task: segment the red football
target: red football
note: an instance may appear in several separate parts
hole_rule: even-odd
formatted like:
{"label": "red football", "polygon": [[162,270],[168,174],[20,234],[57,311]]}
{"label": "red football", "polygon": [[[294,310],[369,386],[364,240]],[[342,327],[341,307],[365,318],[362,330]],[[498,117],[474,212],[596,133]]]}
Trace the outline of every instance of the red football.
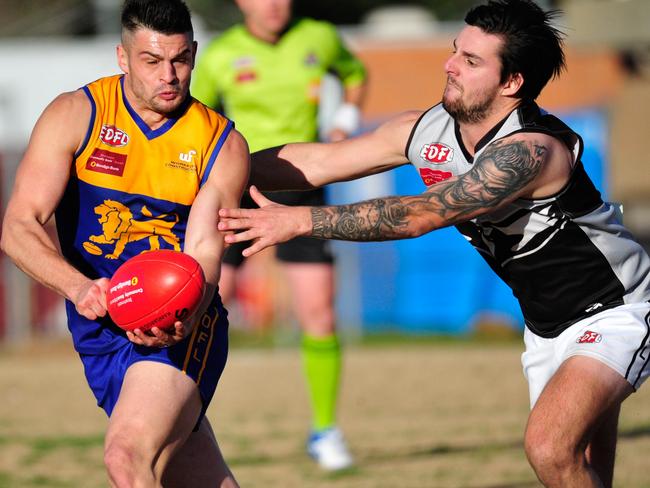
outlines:
{"label": "red football", "polygon": [[176,321],[184,319],[196,310],[202,299],[205,287],[205,281],[202,269],[197,261],[187,254],[169,250],[158,250],[146,252],[131,258],[122,264],[116,271],[110,281],[107,297],[108,311],[112,320],[122,329],[130,331],[137,329],[145,331],[155,327],[163,329],[171,327]]}

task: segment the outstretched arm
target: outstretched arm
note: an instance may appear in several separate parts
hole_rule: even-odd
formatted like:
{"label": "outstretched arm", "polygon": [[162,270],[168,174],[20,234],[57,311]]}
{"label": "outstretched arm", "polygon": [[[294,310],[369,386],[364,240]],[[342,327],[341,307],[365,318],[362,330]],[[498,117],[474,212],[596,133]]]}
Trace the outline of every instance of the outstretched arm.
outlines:
{"label": "outstretched arm", "polygon": [[492,143],[479,157],[470,171],[435,185],[421,195],[379,198],[348,205],[316,207],[288,207],[275,204],[253,189],[251,193],[261,208],[253,210],[222,210],[221,217],[228,218],[220,223],[221,230],[241,230],[242,232],[227,236],[227,242],[254,241],[244,253],[246,257],[267,247],[298,236],[355,241],[380,241],[416,237],[435,229],[459,223],[491,211],[532,191],[549,155],[548,136],[527,134],[514,136]]}
{"label": "outstretched arm", "polygon": [[362,241],[378,241],[399,239],[419,236],[438,228],[457,224],[492,210],[515,199],[539,173],[547,152],[546,147],[525,141],[496,141],[477,160],[473,169],[462,175],[434,185],[421,195],[412,196],[379,198],[354,204],[324,207],[314,207],[310,208],[312,228],[309,236],[327,239]]}
{"label": "outstretched arm", "polygon": [[251,156],[251,169],[250,184],[263,191],[274,190],[306,190],[320,187],[333,182],[351,180],[385,171],[408,163],[405,153],[405,146],[411,131],[421,112],[407,112],[392,119],[370,132],[335,143],[295,143],[255,152]]}

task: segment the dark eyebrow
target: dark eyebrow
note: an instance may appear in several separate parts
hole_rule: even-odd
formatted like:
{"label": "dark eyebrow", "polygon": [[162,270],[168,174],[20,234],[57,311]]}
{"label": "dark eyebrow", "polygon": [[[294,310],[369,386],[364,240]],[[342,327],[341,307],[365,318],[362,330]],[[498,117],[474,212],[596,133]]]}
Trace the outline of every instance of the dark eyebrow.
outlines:
{"label": "dark eyebrow", "polygon": [[[461,54],[466,57],[477,60],[483,60],[483,58],[477,54],[462,50],[461,49]],[[457,50],[457,46],[456,39],[453,40],[453,44],[454,50],[458,51]]]}
{"label": "dark eyebrow", "polygon": [[152,52],[147,51],[143,51],[139,54],[142,55],[144,55],[152,57],[157,59],[161,59],[163,58],[159,55]]}
{"label": "dark eyebrow", "polygon": [[[163,59],[163,57],[155,53],[148,51],[143,51],[139,54],[142,55],[146,55],[154,58],[159,60]],[[177,55],[172,58],[173,60],[181,58],[191,53],[191,49],[187,48]]]}

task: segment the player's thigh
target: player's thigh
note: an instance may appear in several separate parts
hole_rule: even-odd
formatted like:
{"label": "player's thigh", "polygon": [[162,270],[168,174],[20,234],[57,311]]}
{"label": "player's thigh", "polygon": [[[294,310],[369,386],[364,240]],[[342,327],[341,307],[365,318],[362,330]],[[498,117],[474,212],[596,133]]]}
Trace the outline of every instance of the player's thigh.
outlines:
{"label": "player's thigh", "polygon": [[313,323],[328,324],[334,321],[332,314],[334,295],[334,258],[328,241],[306,238],[297,238],[277,246],[276,255],[281,264],[290,289],[294,310],[301,323]]}
{"label": "player's thigh", "polygon": [[233,487],[237,486],[234,477],[226,464],[218,445],[208,419],[204,417],[198,429],[192,433],[184,444],[174,455],[170,461],[163,475],[162,484],[167,488],[180,488],[189,487],[196,488]]}
{"label": "player's thigh", "polygon": [[330,307],[333,301],[334,283],[334,268],[331,264],[325,263],[295,263],[283,262],[282,267],[285,274],[292,293],[298,302],[306,302],[312,304],[320,304]]}
{"label": "player's thigh", "polygon": [[157,466],[164,467],[172,455],[183,445],[192,431],[201,413],[202,403],[196,383],[187,375],[170,365],[154,361],[139,361],[129,367],[124,378],[119,398],[111,415],[106,438],[106,448],[109,449],[113,443],[132,449],[146,458],[157,457]]}
{"label": "player's thigh", "polygon": [[290,289],[294,311],[299,322],[310,329],[315,334],[324,333],[331,333],[334,326],[334,312],[333,308],[334,290],[334,269],[332,265],[327,263],[305,263],[283,262],[282,266]]}
{"label": "player's thigh", "polygon": [[573,357],[590,357],[616,372],[630,384],[633,389],[638,389],[650,374],[650,366],[646,356],[650,343],[650,303],[637,303],[618,306],[587,317],[573,324],[556,337],[544,338],[526,330],[524,336],[526,351],[522,356],[522,362],[529,384],[532,406],[550,380],[557,372],[560,367]]}
{"label": "player's thigh", "polygon": [[544,338],[536,335],[526,328],[524,332],[524,341],[526,348],[521,358],[524,375],[528,384],[530,403],[532,409],[544,388],[558,369],[561,363],[561,358],[557,357],[555,350],[557,339],[553,338]]}
{"label": "player's thigh", "polygon": [[533,438],[538,442],[543,442],[558,449],[562,446],[569,448],[587,442],[589,433],[596,429],[609,412],[617,411],[616,407],[634,390],[621,374],[597,359],[582,355],[568,357],[546,385],[531,412],[527,429],[527,443]]}

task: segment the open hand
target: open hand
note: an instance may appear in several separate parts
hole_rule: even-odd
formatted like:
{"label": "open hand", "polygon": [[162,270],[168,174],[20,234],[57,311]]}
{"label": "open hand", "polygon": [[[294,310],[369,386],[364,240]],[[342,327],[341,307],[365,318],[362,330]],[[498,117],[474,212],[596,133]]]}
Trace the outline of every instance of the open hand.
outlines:
{"label": "open hand", "polygon": [[260,209],[220,209],[219,214],[220,219],[218,225],[219,231],[237,231],[236,233],[228,234],[223,238],[227,244],[248,241],[252,241],[251,245],[242,252],[243,256],[248,257],[266,248],[302,235],[308,235],[311,230],[311,214],[310,207],[292,207],[278,204],[266,198],[255,186],[251,186],[250,191],[251,196]]}

